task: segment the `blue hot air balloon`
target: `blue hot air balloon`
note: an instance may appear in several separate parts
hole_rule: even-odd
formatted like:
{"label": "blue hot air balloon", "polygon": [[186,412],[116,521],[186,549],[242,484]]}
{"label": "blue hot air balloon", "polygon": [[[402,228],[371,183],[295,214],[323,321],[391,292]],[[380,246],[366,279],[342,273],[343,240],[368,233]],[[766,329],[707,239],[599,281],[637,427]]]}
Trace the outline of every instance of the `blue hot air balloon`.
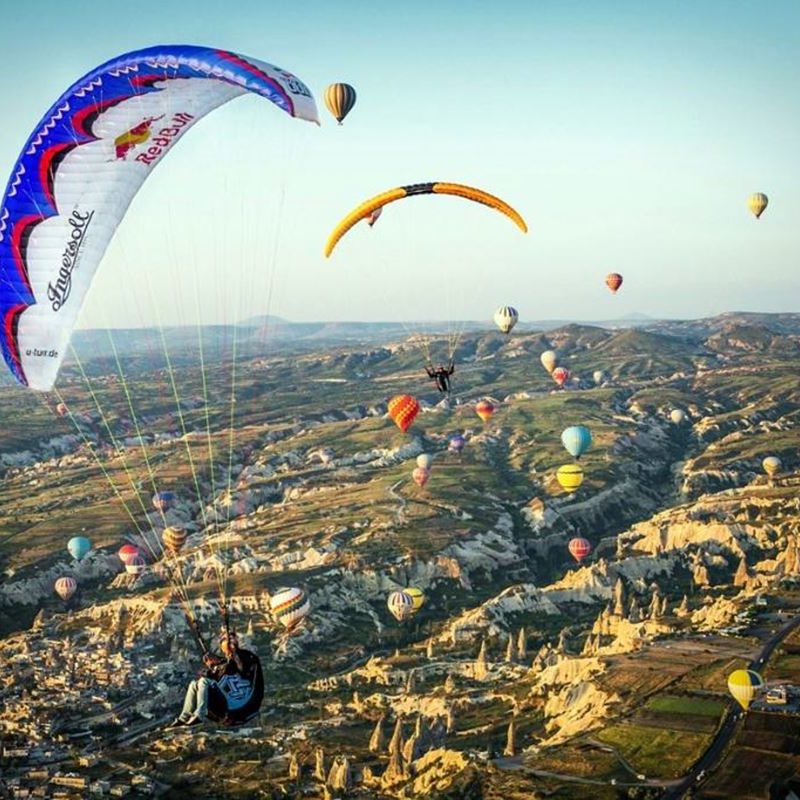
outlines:
{"label": "blue hot air balloon", "polygon": [[87,537],[77,536],[72,538],[68,541],[67,548],[70,554],[78,561],[82,560],[88,553],[91,549],[91,542]]}
{"label": "blue hot air balloon", "polygon": [[578,460],[582,454],[588,450],[592,442],[592,438],[590,430],[584,426],[572,426],[567,428],[562,432],[561,439],[566,450]]}

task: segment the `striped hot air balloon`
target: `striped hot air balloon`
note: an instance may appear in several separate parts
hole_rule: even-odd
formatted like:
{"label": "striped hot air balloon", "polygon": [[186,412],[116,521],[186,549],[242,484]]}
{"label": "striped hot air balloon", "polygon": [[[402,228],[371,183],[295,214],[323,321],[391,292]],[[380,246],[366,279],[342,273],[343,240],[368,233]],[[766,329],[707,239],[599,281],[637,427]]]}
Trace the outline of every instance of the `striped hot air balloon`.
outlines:
{"label": "striped hot air balloon", "polygon": [[731,673],[728,679],[728,687],[730,692],[743,709],[746,711],[758,692],[764,685],[763,680],[759,674],[752,670],[739,669]]}
{"label": "striped hot air balloon", "polygon": [[184,529],[176,527],[166,527],[162,533],[162,541],[167,550],[176,555],[183,547],[187,538],[187,533]]}
{"label": "striped hot air balloon", "polygon": [[54,588],[59,597],[66,602],[74,595],[77,589],[77,581],[72,576],[64,576],[59,578],[55,581]]}
{"label": "striped hot air balloon", "polygon": [[569,380],[570,374],[569,370],[564,367],[556,367],[552,372],[552,376],[554,380],[558,386],[563,388],[564,384]]}
{"label": "striped hot air balloon", "polygon": [[586,539],[582,537],[574,537],[568,544],[568,549],[570,553],[576,560],[579,563],[587,556],[591,553],[592,549],[591,543]]}
{"label": "striped hot air balloon", "polygon": [[621,286],[623,282],[623,276],[615,272],[611,272],[605,277],[605,282],[610,291],[615,294]]}
{"label": "striped hot air balloon", "polygon": [[475,407],[475,412],[483,422],[487,422],[492,417],[496,410],[496,408],[494,404],[487,400],[480,400]]}
{"label": "striped hot air balloon", "polygon": [[119,549],[118,554],[119,557],[124,564],[128,564],[132,559],[140,555],[138,548],[131,544],[125,544]]}
{"label": "striped hot air balloon", "polygon": [[584,477],[584,472],[581,466],[577,464],[568,464],[560,467],[557,471],[556,476],[559,484],[566,492],[571,493],[575,492],[579,488],[583,481]]}
{"label": "striped hot air balloon", "polygon": [[412,478],[419,487],[424,487],[430,478],[431,470],[420,467],[416,467],[412,473]]}
{"label": "striped hot air balloon", "polygon": [[762,462],[762,467],[769,478],[772,478],[779,473],[782,468],[782,461],[776,456],[766,456]]}
{"label": "striped hot air balloon", "polygon": [[495,311],[494,316],[494,321],[498,328],[505,334],[509,334],[518,321],[519,315],[516,309],[510,306],[502,306]]}
{"label": "striped hot air balloon", "polygon": [[388,401],[388,413],[400,430],[405,433],[413,422],[419,412],[420,408],[418,401],[411,395],[404,394],[395,396]]}
{"label": "striped hot air balloon", "polygon": [[330,112],[336,119],[339,125],[354,107],[356,100],[356,91],[352,86],[346,83],[333,83],[326,88],[324,96],[324,100],[327,107]]}
{"label": "striped hot air balloon", "polygon": [[128,574],[133,575],[138,575],[142,573],[146,570],[147,564],[143,556],[137,553],[137,554],[128,560],[125,564],[125,569]]}
{"label": "striped hot air balloon", "polygon": [[748,200],[748,209],[754,214],[757,219],[762,215],[768,204],[768,198],[764,193],[758,192],[751,195]]}
{"label": "striped hot air balloon", "polygon": [[390,612],[398,622],[402,622],[410,618],[414,612],[414,599],[406,590],[399,590],[391,593],[387,600],[387,606]]}
{"label": "striped hot air balloon", "polygon": [[288,630],[292,630],[306,617],[310,610],[310,603],[306,594],[302,589],[294,587],[281,587],[270,597],[270,607],[273,618]]}

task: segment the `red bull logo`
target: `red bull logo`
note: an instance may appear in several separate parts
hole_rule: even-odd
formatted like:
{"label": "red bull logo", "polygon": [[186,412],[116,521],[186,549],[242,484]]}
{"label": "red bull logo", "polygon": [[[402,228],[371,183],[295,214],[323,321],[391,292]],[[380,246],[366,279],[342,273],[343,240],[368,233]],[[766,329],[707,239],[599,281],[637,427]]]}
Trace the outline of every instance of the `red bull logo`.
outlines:
{"label": "red bull logo", "polygon": [[145,119],[137,125],[124,133],[116,137],[114,141],[115,154],[115,158],[119,160],[126,160],[129,153],[138,146],[148,141],[151,135],[151,128],[153,123],[163,118],[164,114],[158,117],[150,117]]}

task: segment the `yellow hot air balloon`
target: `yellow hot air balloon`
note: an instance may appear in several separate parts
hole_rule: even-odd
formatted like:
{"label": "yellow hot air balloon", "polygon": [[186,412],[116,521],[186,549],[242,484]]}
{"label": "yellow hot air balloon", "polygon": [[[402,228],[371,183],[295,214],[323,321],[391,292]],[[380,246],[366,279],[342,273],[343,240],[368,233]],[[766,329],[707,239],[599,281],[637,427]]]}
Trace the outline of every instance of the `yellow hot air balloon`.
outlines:
{"label": "yellow hot air balloon", "polygon": [[551,375],[558,364],[557,354],[552,350],[548,350],[541,353],[540,360],[544,368],[545,368]]}
{"label": "yellow hot air balloon", "polygon": [[328,86],[325,91],[324,98],[325,103],[330,112],[336,119],[339,125],[353,108],[356,101],[356,92],[354,88],[348,84],[344,83],[335,83]]}
{"label": "yellow hot air balloon", "polygon": [[751,195],[748,200],[748,207],[758,220],[767,207],[769,201],[767,196],[762,193],[758,192]]}
{"label": "yellow hot air balloon", "polygon": [[412,614],[416,614],[421,609],[425,602],[425,595],[423,591],[414,587],[408,587],[403,591],[412,598],[413,606]]}
{"label": "yellow hot air balloon", "polygon": [[763,686],[763,680],[759,674],[752,670],[739,669],[731,673],[728,679],[728,687],[730,692],[743,709],[747,710],[758,692]]}
{"label": "yellow hot air balloon", "polygon": [[568,464],[560,467],[557,471],[556,475],[558,482],[565,491],[569,493],[573,493],[579,488],[583,481],[584,477],[584,472],[581,466],[576,464]]}
{"label": "yellow hot air balloon", "polygon": [[768,456],[763,459],[762,464],[763,469],[770,479],[780,472],[782,465],[780,458],[773,456]]}
{"label": "yellow hot air balloon", "polygon": [[514,222],[521,231],[527,233],[527,225],[519,213],[501,199],[479,189],[461,184],[445,182],[428,182],[399,187],[379,194],[359,205],[343,218],[332,231],[325,246],[324,255],[329,257],[340,239],[357,223],[363,219],[369,219],[374,212],[388,204],[407,197],[426,194],[446,194],[464,198],[498,210]]}

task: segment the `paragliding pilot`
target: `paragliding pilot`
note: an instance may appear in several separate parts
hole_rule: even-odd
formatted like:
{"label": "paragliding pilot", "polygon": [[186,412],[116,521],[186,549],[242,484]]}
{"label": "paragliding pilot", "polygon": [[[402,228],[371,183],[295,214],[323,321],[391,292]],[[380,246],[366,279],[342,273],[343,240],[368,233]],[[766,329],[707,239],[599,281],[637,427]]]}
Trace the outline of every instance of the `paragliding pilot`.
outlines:
{"label": "paragliding pilot", "polygon": [[433,365],[429,362],[425,367],[427,373],[429,377],[436,382],[437,389],[443,393],[450,393],[450,377],[454,372],[454,364],[451,358],[446,367],[442,365],[434,369]]}
{"label": "paragliding pilot", "polygon": [[228,725],[236,725],[245,722],[257,713],[262,703],[264,690],[263,676],[260,661],[254,653],[240,648],[236,632],[223,630],[220,640],[222,656],[206,652],[202,659],[207,669],[190,683],[186,693],[182,712],[167,727],[195,726],[203,723],[208,719]]}

